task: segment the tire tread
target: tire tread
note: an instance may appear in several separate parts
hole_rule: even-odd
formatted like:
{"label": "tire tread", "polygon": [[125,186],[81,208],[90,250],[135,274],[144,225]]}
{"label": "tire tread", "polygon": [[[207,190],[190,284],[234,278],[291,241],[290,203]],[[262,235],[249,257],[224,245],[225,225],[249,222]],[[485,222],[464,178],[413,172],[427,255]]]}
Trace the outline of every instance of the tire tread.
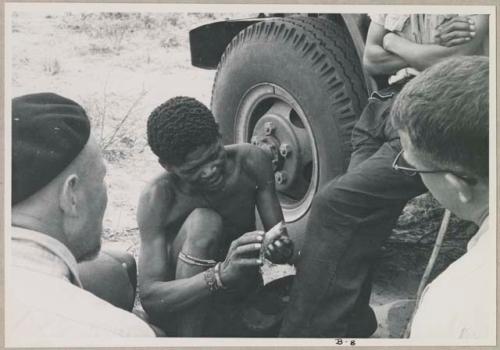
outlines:
{"label": "tire tread", "polygon": [[[248,27],[235,36],[224,52],[219,63],[212,88],[212,106],[214,98],[215,89],[219,74],[231,54],[241,46],[249,42],[263,40],[272,42],[279,41],[285,44],[289,43],[297,53],[310,62],[311,67],[318,73],[318,78],[326,84],[328,94],[331,98],[329,102],[332,113],[332,118],[336,119],[338,133],[337,137],[341,140],[342,150],[346,156],[345,168],[347,168],[351,149],[351,133],[354,125],[367,101],[366,89],[361,68],[357,60],[357,55],[346,30],[339,24],[323,18],[295,17],[289,17],[270,21],[263,21]],[[351,60],[354,53],[356,61]]]}

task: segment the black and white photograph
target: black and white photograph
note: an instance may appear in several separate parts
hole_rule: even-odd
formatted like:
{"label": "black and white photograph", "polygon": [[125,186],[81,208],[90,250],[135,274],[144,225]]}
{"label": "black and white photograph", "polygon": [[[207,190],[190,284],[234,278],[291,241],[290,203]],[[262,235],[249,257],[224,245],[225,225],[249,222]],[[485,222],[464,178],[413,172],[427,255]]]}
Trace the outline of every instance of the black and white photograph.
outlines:
{"label": "black and white photograph", "polygon": [[10,3],[5,5],[4,160],[5,346],[10,347],[168,346],[324,346],[339,347],[403,345],[444,346],[496,346],[496,300],[496,80],[496,6],[464,6],[216,4]]}

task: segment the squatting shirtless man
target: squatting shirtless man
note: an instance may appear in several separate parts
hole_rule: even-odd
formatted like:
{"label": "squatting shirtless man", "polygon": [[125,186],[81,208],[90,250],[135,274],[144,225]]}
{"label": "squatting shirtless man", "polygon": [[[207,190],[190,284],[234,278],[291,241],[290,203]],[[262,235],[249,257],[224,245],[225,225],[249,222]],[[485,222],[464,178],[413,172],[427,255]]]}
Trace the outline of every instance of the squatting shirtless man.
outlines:
{"label": "squatting shirtless man", "polygon": [[[183,336],[220,336],[219,331],[210,330],[214,323],[211,316],[221,316],[211,295],[229,304],[231,295],[244,295],[258,286],[260,281],[259,266],[263,264],[260,254],[264,232],[255,231],[255,207],[266,231],[284,219],[275,189],[273,172],[270,159],[264,151],[257,147],[247,144],[224,146],[221,141],[218,127],[210,110],[195,99],[184,97],[176,97],[157,107],[148,118],[148,143],[166,172],[155,179],[144,189],[139,201],[138,218],[141,240],[139,267],[140,296],[142,305],[153,321],[170,335]],[[265,256],[274,262],[286,262],[293,253],[293,244],[284,230],[264,248]]]}

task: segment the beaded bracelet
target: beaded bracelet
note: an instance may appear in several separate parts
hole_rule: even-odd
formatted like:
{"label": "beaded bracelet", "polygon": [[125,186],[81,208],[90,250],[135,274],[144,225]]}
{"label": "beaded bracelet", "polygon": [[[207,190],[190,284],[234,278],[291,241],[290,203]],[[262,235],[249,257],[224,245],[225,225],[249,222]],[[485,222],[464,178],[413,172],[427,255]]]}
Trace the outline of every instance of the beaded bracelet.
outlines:
{"label": "beaded bracelet", "polygon": [[222,289],[227,289],[227,288],[222,282],[220,274],[220,267],[221,263],[219,262],[215,265],[214,269],[215,273],[215,277],[219,288]]}
{"label": "beaded bracelet", "polygon": [[210,292],[214,292],[218,290],[219,288],[216,277],[215,269],[213,267],[204,271],[204,278],[205,282],[207,285]]}

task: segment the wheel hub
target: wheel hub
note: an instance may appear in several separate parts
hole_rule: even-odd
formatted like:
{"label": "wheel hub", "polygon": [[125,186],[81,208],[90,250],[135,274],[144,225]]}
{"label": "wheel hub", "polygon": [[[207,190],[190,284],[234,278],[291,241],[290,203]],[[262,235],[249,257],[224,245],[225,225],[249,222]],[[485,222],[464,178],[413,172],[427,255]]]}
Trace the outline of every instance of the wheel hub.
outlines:
{"label": "wheel hub", "polygon": [[287,121],[282,116],[273,114],[267,114],[258,120],[255,126],[251,140],[252,144],[259,146],[267,152],[271,157],[275,176],[276,186],[279,191],[285,191],[289,189],[294,185],[297,174],[302,165],[300,157],[300,144],[294,131]]}
{"label": "wheel hub", "polygon": [[318,185],[318,158],[314,136],[306,115],[293,96],[279,86],[269,83],[261,83],[249,89],[242,98],[236,117],[235,127],[236,142],[249,142],[262,148],[271,156],[276,187],[286,222],[292,222],[297,220],[307,213]]}

